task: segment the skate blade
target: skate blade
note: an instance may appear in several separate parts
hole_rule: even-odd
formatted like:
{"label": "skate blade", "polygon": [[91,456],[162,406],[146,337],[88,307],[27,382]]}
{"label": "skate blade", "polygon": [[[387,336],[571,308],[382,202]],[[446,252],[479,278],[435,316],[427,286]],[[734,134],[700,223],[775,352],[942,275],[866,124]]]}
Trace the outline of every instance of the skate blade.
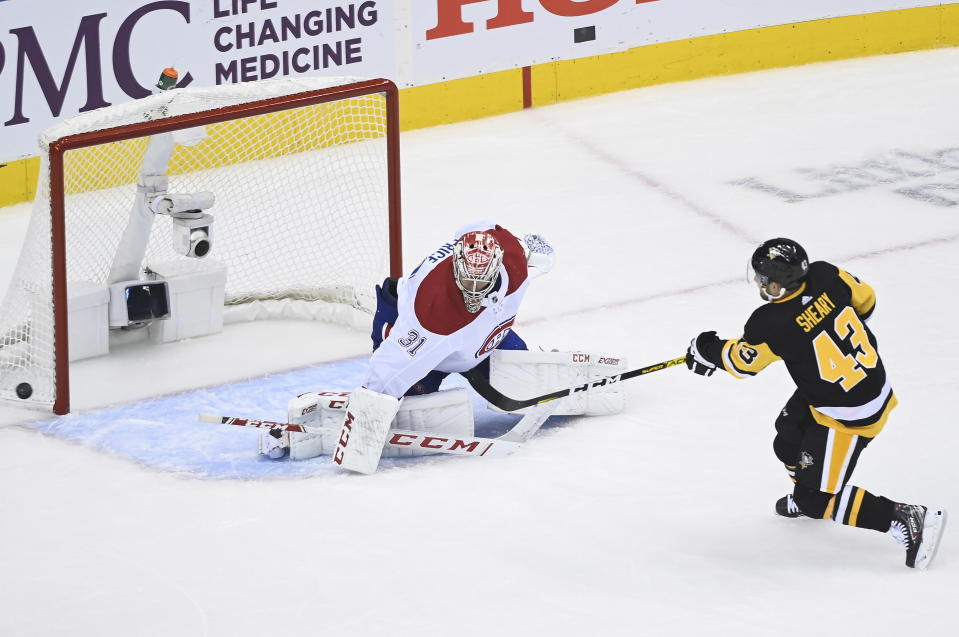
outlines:
{"label": "skate blade", "polygon": [[933,509],[931,508],[927,510],[924,520],[923,531],[923,539],[920,545],[915,564],[915,568],[922,570],[926,569],[935,557],[946,524],[947,516],[946,510],[942,509]]}

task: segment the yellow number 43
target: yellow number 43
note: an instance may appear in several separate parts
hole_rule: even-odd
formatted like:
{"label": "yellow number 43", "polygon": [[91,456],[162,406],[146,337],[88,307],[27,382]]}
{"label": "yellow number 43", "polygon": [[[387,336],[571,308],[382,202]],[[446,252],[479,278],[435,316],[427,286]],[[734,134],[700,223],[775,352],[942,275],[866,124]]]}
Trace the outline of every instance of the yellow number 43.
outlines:
{"label": "yellow number 43", "polygon": [[879,360],[878,353],[869,341],[867,333],[862,323],[852,307],[847,307],[835,318],[834,325],[835,333],[841,341],[850,335],[850,341],[855,350],[852,355],[844,354],[828,332],[824,330],[813,340],[820,376],[828,382],[834,383],[838,382],[844,391],[849,391],[867,376],[866,369],[874,368]]}

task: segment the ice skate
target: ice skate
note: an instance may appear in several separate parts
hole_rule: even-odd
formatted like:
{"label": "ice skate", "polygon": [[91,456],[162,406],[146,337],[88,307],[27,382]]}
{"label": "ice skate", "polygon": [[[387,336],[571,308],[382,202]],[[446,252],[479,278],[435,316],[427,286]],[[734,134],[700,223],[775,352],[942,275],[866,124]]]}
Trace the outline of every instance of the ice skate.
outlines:
{"label": "ice skate", "polygon": [[778,515],[789,518],[805,517],[805,515],[796,504],[792,494],[788,494],[776,501],[775,510]]}
{"label": "ice skate", "polygon": [[919,569],[926,569],[935,556],[947,517],[946,511],[942,509],[930,508],[920,505],[897,504],[894,508],[894,517],[888,533],[906,550],[906,566]]}

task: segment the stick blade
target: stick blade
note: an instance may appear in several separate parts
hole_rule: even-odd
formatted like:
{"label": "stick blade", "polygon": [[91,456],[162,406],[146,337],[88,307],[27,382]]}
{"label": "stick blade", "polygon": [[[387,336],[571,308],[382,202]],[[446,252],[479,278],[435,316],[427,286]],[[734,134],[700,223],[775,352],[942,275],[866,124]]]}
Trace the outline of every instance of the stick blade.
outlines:
{"label": "stick blade", "polygon": [[224,417],[217,415],[200,413],[197,418],[198,422],[203,422],[217,424],[224,424],[228,420]]}
{"label": "stick blade", "polygon": [[521,443],[528,441],[545,423],[548,418],[557,410],[562,403],[560,400],[547,401],[533,408],[526,414],[522,418],[514,427],[514,428],[499,438],[498,440]]}

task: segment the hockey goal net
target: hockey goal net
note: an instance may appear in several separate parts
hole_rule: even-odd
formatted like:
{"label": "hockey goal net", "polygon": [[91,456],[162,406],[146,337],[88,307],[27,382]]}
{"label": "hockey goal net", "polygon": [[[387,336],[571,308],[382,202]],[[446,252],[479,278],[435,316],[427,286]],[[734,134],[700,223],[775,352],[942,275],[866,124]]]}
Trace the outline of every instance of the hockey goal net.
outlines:
{"label": "hockey goal net", "polygon": [[[398,276],[401,272],[397,92],[391,81],[350,78],[288,78],[206,88],[185,87],[78,115],[53,126],[40,137],[42,172],[22,253],[0,309],[0,397],[51,408],[60,414],[69,412],[69,310],[74,292],[84,286],[109,284],[110,271],[129,220],[151,140],[164,134],[175,141],[164,170],[170,192],[214,194],[212,246],[208,258],[225,266],[224,317],[256,318],[292,308],[312,307],[299,315],[338,321],[356,321],[356,312],[370,314],[375,304],[373,285],[388,274]],[[172,224],[156,215],[139,272],[148,277],[154,262],[191,261],[173,248]]]}

